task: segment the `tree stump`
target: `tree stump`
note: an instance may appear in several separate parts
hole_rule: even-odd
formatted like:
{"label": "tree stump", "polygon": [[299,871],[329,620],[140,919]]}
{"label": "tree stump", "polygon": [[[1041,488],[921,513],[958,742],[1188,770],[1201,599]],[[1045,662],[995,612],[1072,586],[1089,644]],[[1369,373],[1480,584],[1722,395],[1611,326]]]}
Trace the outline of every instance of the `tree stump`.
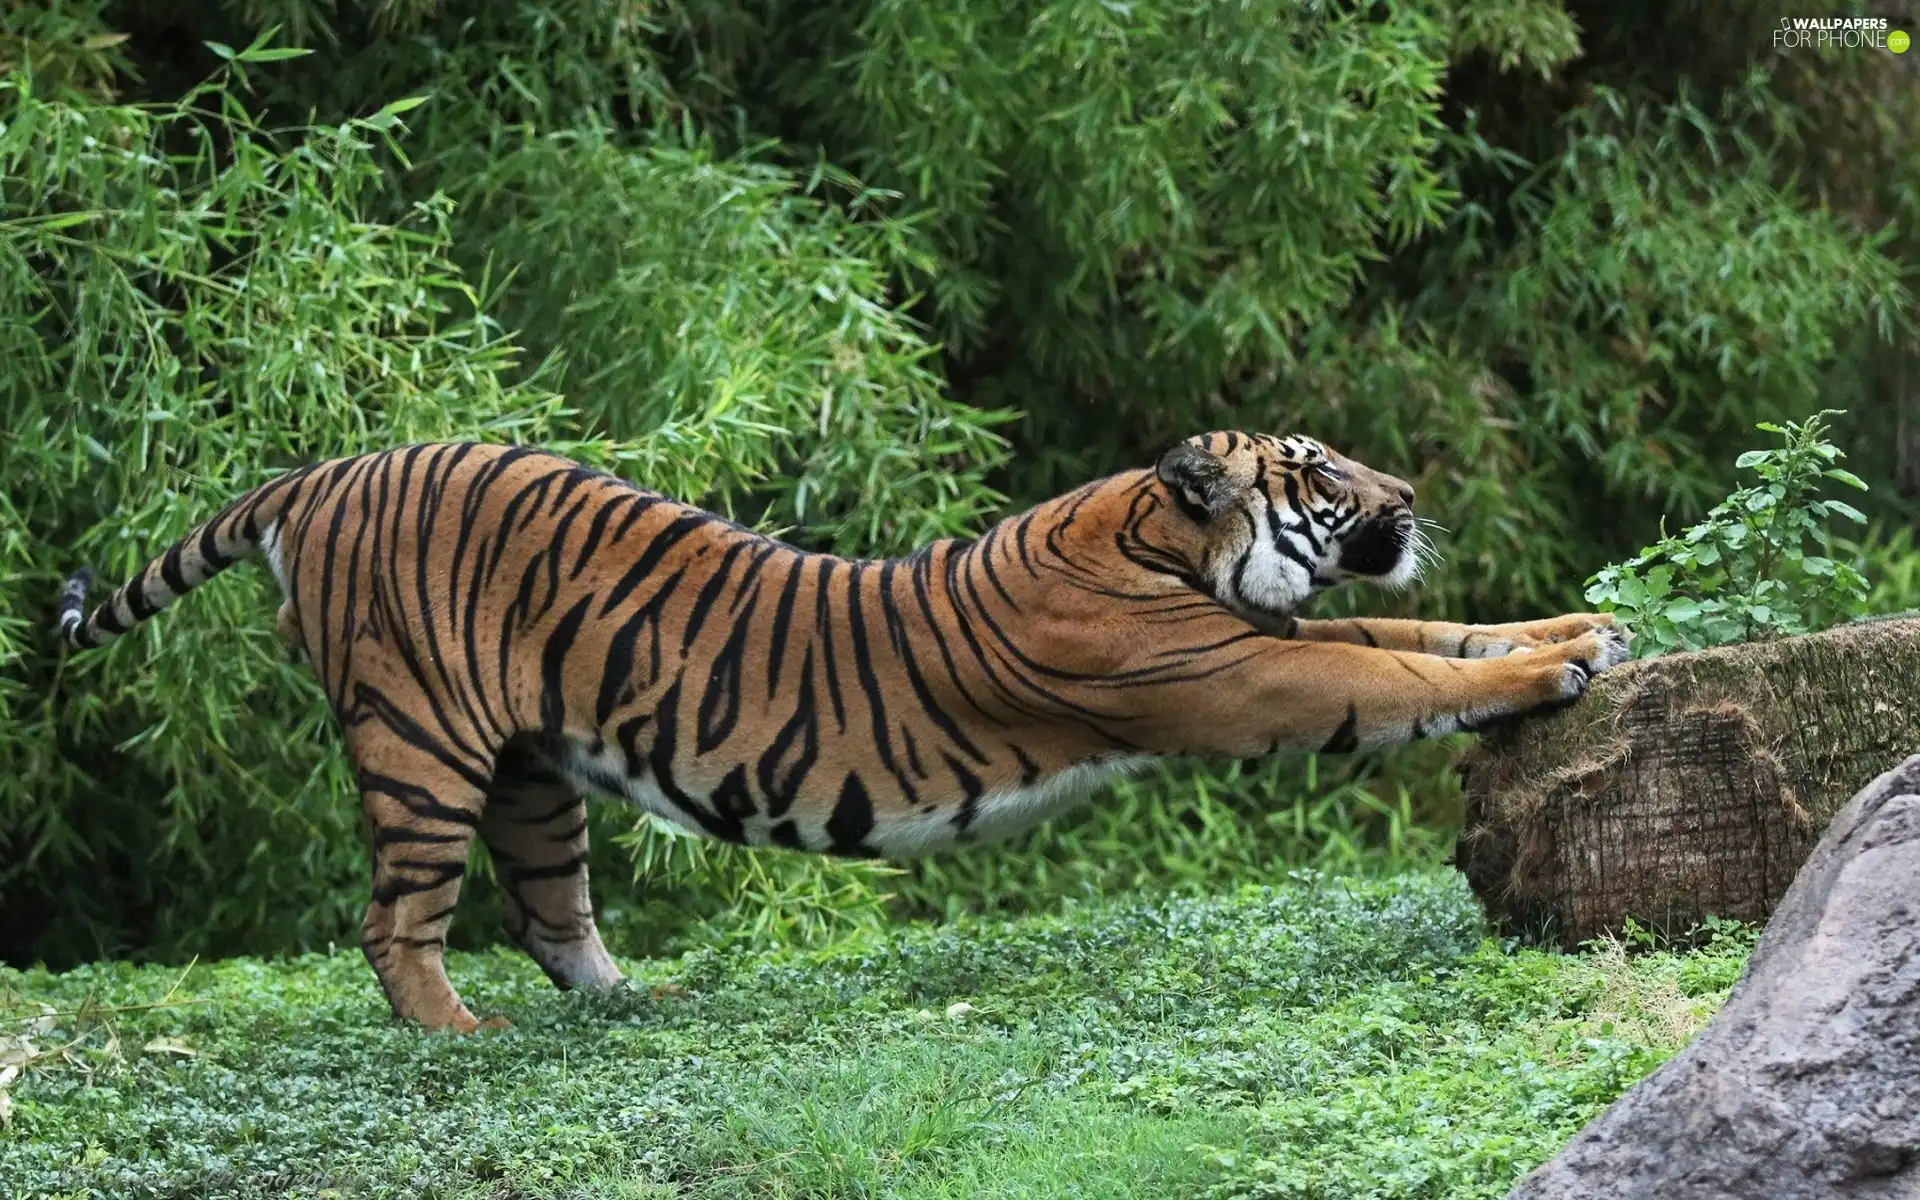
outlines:
{"label": "tree stump", "polygon": [[1632,662],[1601,675],[1578,703],[1559,713],[1487,733],[1463,760],[1466,817],[1454,860],[1502,929],[1567,947],[1623,930],[1627,918],[1661,933],[1682,934],[1709,916],[1764,922],[1838,810],[1885,765],[1920,750],[1920,618],[1859,621],[1824,633]]}
{"label": "tree stump", "polygon": [[1877,778],[1843,807],[1784,897],[1725,1004],[1697,1039],[1614,1102],[1553,1158],[1520,1181],[1508,1200],[1833,1200],[1920,1197],[1920,922],[1920,755]]}

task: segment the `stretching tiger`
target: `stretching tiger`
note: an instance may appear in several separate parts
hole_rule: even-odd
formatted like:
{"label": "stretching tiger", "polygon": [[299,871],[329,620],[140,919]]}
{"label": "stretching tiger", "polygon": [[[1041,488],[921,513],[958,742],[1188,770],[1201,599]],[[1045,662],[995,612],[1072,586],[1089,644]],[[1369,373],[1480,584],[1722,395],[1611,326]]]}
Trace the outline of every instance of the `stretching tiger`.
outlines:
{"label": "stretching tiger", "polygon": [[1481,627],[1405,620],[1303,620],[1294,612],[1318,590],[1353,579],[1405,586],[1419,566],[1412,487],[1305,438],[1215,432],[1172,445],[1152,467],[1101,479],[995,525],[976,541],[943,540],[901,560],[861,561],[799,551],[702,511],[538,450],[471,444],[416,445],[292,470],[240,497],[85,616],[89,571],[69,579],[58,608],[59,631],[77,649],[105,643],[245,556],[264,554],[285,595],[278,628],[324,682],[358,778],[374,865],[361,943],[395,1013],[431,1028],[481,1028],[444,974],[443,943],[476,833],[497,861],[510,933],[559,988],[608,989],[622,979],[598,935],[589,898],[584,794],[611,793],[710,838],[852,856],[898,856],[1006,836],[1062,811],[1102,778],[1156,756],[1352,750],[1441,735],[1574,700],[1593,674],[1626,658],[1626,639],[1603,614]]}

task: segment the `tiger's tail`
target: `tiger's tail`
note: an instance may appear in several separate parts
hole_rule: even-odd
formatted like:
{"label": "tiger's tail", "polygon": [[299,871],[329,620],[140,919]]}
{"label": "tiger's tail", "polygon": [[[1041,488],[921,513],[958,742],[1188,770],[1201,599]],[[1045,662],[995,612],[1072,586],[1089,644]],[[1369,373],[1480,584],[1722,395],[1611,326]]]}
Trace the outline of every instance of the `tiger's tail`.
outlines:
{"label": "tiger's tail", "polygon": [[91,649],[111,641],[234,564],[262,552],[275,559],[279,548],[279,522],[291,493],[290,485],[307,471],[291,472],[249,491],[175,542],[165,553],[149,561],[135,576],[87,614],[86,600],[95,575],[90,568],[82,567],[67,577],[56,611],[56,629],[67,644],[77,649]]}

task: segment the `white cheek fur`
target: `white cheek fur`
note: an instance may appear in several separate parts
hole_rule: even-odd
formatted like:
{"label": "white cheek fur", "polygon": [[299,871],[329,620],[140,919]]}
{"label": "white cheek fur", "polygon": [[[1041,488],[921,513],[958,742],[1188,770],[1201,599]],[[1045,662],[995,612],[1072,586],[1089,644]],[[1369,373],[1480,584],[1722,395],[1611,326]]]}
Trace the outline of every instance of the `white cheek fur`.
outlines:
{"label": "white cheek fur", "polygon": [[[1260,612],[1293,611],[1312,595],[1314,574],[1296,558],[1282,553],[1264,528],[1252,536],[1251,544],[1237,547],[1219,556],[1211,580],[1216,594],[1231,606],[1238,605]],[[1284,534],[1290,538],[1290,545],[1311,556],[1311,548],[1302,544],[1304,539]]]}

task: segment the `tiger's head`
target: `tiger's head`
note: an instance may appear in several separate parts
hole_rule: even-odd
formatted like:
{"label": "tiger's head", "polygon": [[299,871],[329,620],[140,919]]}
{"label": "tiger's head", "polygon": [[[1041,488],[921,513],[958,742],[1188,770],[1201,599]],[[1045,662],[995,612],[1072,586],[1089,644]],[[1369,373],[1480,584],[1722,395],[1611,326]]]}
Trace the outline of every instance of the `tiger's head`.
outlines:
{"label": "tiger's head", "polygon": [[1414,581],[1430,548],[1413,512],[1414,490],[1411,484],[1346,457],[1312,439],[1226,431],[1203,434],[1174,444],[1159,457],[1154,474],[1170,495],[1175,512],[1170,515],[1185,559],[1210,597],[1257,626],[1287,618],[1317,591],[1353,580],[1369,581],[1398,589]]}

